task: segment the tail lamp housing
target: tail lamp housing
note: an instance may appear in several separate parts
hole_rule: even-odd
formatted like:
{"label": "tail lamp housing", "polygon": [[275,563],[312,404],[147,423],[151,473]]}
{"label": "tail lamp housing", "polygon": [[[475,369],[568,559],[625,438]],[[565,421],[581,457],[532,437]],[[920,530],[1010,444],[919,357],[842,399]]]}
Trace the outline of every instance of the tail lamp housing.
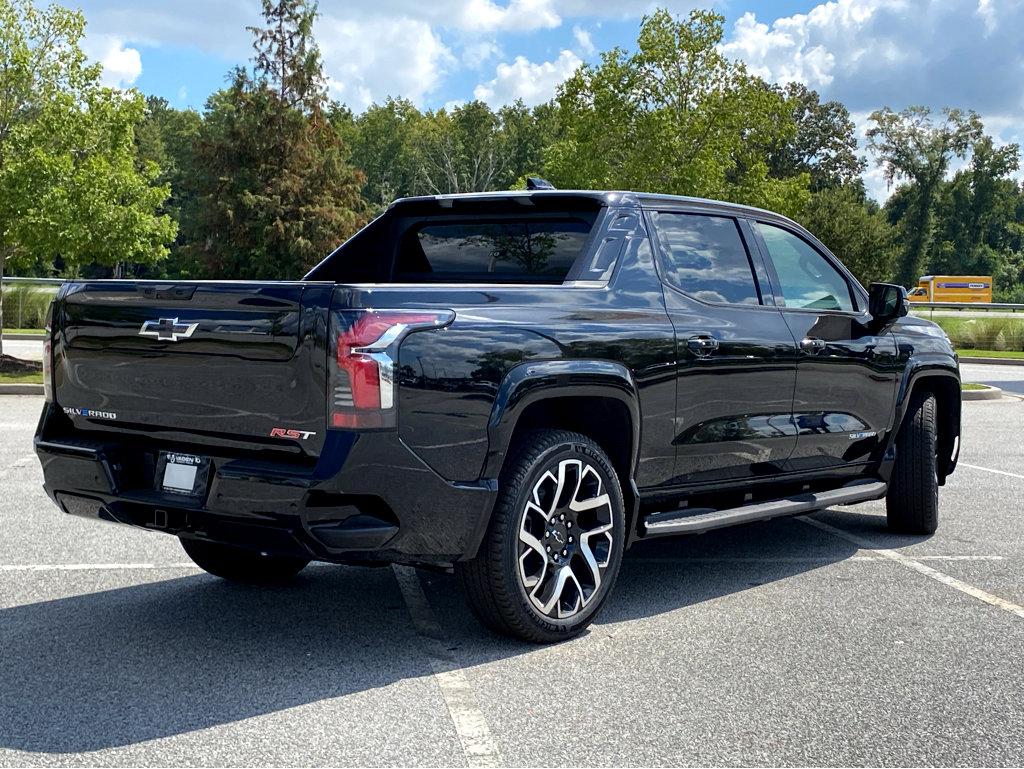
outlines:
{"label": "tail lamp housing", "polygon": [[45,331],[42,360],[42,374],[44,394],[44,402],[51,403],[54,401],[53,394],[52,349],[52,332],[54,304],[51,302],[48,308],[46,316]]}
{"label": "tail lamp housing", "polygon": [[410,332],[442,328],[454,321],[455,313],[449,310],[380,310],[366,309],[336,311],[331,314],[331,350],[329,370],[328,423],[330,428],[367,430],[393,428],[396,424],[396,366],[398,346]]}

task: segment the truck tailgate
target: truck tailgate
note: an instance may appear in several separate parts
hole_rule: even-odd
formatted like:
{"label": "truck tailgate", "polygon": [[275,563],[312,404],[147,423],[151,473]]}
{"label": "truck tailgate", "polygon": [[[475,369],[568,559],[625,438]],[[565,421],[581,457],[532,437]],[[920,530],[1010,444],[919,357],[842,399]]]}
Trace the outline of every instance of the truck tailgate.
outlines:
{"label": "truck tailgate", "polygon": [[127,431],[181,441],[253,444],[290,449],[312,457],[320,453],[326,434],[326,351],[327,321],[332,285],[324,283],[94,281],[69,284],[56,305],[54,318],[53,375],[55,400],[79,429]]}

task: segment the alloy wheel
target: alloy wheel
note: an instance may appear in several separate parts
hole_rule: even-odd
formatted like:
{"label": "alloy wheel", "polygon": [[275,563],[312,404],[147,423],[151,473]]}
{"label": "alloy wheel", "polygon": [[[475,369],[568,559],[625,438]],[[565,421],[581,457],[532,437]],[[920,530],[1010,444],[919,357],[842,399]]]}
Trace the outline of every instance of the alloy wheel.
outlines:
{"label": "alloy wheel", "polygon": [[609,563],[614,545],[612,506],[601,473],[592,465],[580,459],[560,460],[557,467],[545,471],[533,487],[520,519],[518,569],[521,583],[533,607],[543,615],[556,619],[571,618],[585,609],[601,591],[602,576]]}

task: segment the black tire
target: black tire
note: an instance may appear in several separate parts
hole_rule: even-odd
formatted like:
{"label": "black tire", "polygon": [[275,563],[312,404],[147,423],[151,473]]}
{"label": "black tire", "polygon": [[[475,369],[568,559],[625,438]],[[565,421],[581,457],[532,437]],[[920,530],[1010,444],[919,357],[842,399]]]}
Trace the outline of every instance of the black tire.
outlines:
{"label": "black tire", "polygon": [[[565,640],[581,633],[597,616],[613,586],[619,570],[624,544],[625,522],[623,498],[619,480],[611,462],[596,442],[582,434],[564,431],[544,430],[529,432],[518,442],[503,471],[499,493],[484,540],[476,558],[457,564],[457,571],[473,614],[486,627],[498,633],[538,644]],[[564,544],[564,550],[548,551],[547,557],[537,546],[546,542]],[[547,614],[539,604],[545,601],[552,604]],[[522,537],[537,538],[532,547]],[[532,591],[526,583],[536,578]],[[541,499],[543,511],[534,502]]]}
{"label": "black tire", "polygon": [[886,498],[887,524],[892,531],[910,534],[933,534],[938,528],[938,498],[936,400],[930,393],[914,393],[896,440],[896,458]]}
{"label": "black tire", "polygon": [[262,585],[284,582],[296,576],[309,562],[305,559],[274,555],[263,555],[256,551],[203,540],[181,537],[180,541],[186,553],[203,570],[213,575],[230,581]]}

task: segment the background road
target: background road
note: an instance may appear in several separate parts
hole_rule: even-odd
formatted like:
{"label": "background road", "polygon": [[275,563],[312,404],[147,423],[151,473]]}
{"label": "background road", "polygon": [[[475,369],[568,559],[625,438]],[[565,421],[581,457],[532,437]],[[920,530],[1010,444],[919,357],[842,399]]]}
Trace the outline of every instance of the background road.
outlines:
{"label": "background road", "polygon": [[194,569],[172,537],[66,517],[46,499],[30,442],[41,399],[0,396],[0,765],[278,765],[830,764],[1022,765],[1024,759],[1024,519],[1019,511],[1024,482],[1024,401],[967,402],[961,466],[942,493],[942,527],[932,538],[888,535],[880,502],[677,540],[643,543],[628,553],[608,608],[586,635],[557,647],[535,647],[493,637],[472,621],[452,577],[382,569],[312,566],[291,586],[265,589],[231,586]]}
{"label": "background road", "polygon": [[26,360],[42,360],[43,344],[41,340],[9,339],[5,338],[3,341],[3,350],[5,354],[20,358]]}
{"label": "background road", "polygon": [[979,364],[973,364],[961,363],[961,375],[963,380],[996,386],[1007,392],[1024,397],[1024,366]]}

